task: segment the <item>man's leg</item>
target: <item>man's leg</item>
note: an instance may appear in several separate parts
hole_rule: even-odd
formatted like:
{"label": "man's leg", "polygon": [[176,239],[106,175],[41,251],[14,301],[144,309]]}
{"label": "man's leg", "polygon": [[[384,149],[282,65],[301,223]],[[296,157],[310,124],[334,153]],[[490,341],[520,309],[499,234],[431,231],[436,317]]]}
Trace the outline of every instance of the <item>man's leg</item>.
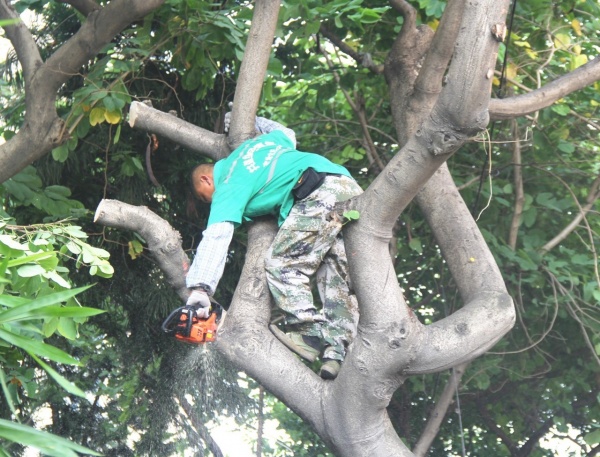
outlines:
{"label": "man's leg", "polygon": [[355,296],[350,293],[347,282],[348,273],[346,255],[341,232],[336,238],[330,250],[325,257],[317,272],[317,285],[323,306],[325,321],[321,326],[322,337],[326,348],[323,357],[329,359],[343,361],[346,348],[355,337],[359,314]]}
{"label": "man's leg", "polygon": [[327,217],[330,212],[330,207],[314,201],[307,201],[308,197],[295,205],[284,223],[280,228],[267,255],[266,262],[267,281],[277,306],[285,313],[286,323],[293,326],[302,334],[312,336],[321,336],[319,323],[324,321],[324,315],[315,308],[310,281],[315,274],[327,252],[341,229],[341,222]]}
{"label": "man's leg", "polygon": [[[315,309],[310,284],[310,277],[314,275],[335,242],[342,225],[341,220],[332,214],[336,202],[346,200],[363,192],[353,179],[345,177],[329,176],[321,187],[304,199],[296,203],[274,240],[266,260],[267,280],[276,303],[286,314],[288,324],[295,324],[297,331],[306,336],[315,336],[335,344],[335,349],[328,351],[336,356],[336,360],[342,360],[345,352],[344,345],[349,343],[348,339],[340,336],[347,334],[347,329],[335,330],[337,318],[332,322],[328,322],[328,317],[341,314],[340,308],[349,306],[350,302],[346,299],[343,304],[330,305],[333,312],[320,313]],[[353,320],[351,311],[343,320]],[[343,248],[343,243],[336,247],[336,252]],[[338,281],[335,274],[330,279],[334,282]],[[337,270],[334,264],[329,269]],[[343,278],[341,271],[337,277]],[[327,330],[323,334],[323,324]]]}

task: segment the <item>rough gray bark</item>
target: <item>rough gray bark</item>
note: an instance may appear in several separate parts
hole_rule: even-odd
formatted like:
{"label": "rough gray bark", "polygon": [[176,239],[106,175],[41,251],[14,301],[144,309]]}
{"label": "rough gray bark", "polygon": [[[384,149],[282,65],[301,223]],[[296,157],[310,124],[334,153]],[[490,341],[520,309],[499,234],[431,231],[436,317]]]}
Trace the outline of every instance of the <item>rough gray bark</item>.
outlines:
{"label": "rough gray bark", "polygon": [[[47,60],[43,61],[33,37],[22,22],[4,27],[8,39],[12,42],[23,71],[25,83],[26,111],[24,123],[14,137],[0,146],[0,183],[10,178],[27,166],[67,140],[68,136],[63,121],[59,118],[55,107],[58,90],[67,80],[78,73],[79,69],[99,52],[118,33],[134,21],[140,19],[161,5],[165,0],[113,0],[105,6],[94,10],[92,2],[75,2],[87,11],[87,19],[76,34],[56,50]],[[0,19],[15,19],[19,17],[8,0],[0,0]]]}
{"label": "rough gray bark", "polygon": [[[509,102],[492,105],[490,91],[498,44],[501,38],[509,0],[450,1],[436,35],[415,26],[410,5],[402,0],[393,0],[392,5],[405,16],[405,24],[386,62],[385,75],[389,84],[393,116],[403,147],[364,194],[347,204],[361,213],[360,219],[345,227],[345,238],[352,280],[359,301],[361,317],[357,336],[335,381],[323,381],[285,348],[267,331],[272,303],[264,275],[263,259],[276,230],[274,222],[258,222],[250,225],[246,261],[226,321],[221,328],[216,346],[218,350],[288,405],[316,431],[338,456],[412,456],[393,428],[385,410],[391,397],[407,376],[437,371],[469,362],[492,347],[514,324],[515,312],[494,259],[449,174],[445,161],[464,143],[488,125],[491,105],[499,111],[520,115],[541,104],[529,99],[508,107]],[[420,205],[434,233],[465,304],[458,312],[428,326],[422,325],[404,301],[388,251],[388,242],[398,216],[413,198]],[[229,147],[254,133],[249,123],[255,113],[256,88],[263,85],[255,73],[270,51],[274,3],[265,0],[256,2],[254,23],[266,17],[262,33],[271,33],[268,39],[250,34],[256,45],[244,58],[254,60],[240,74],[245,93],[254,88],[247,103],[236,97],[233,126],[240,122]],[[165,117],[161,132],[175,141],[180,123]],[[221,146],[225,140],[199,132],[209,140],[195,150],[202,152],[210,140]],[[555,85],[575,90],[576,85],[564,79]],[[143,117],[152,112],[145,109],[137,113],[136,128]],[[98,218],[98,222],[110,225],[109,219]],[[135,229],[132,220],[126,221],[130,229]],[[422,447],[417,450],[420,455],[426,452]]]}
{"label": "rough gray bark", "polygon": [[[452,55],[447,84],[440,95],[430,98],[431,107],[418,129],[406,130],[407,144],[366,192],[352,203],[362,216],[345,231],[351,273],[361,309],[358,335],[335,382],[322,381],[285,349],[268,331],[271,300],[265,280],[262,262],[275,230],[272,224],[262,222],[251,226],[246,261],[228,316],[219,336],[217,348],[291,407],[316,430],[338,455],[407,456],[412,455],[394,431],[385,410],[393,393],[407,375],[431,372],[466,362],[486,351],[514,325],[514,309],[492,256],[445,168],[435,172],[464,142],[488,124],[487,105],[498,43],[491,34],[492,25],[503,22],[508,2],[488,2],[484,15],[479,5],[465,6],[461,16],[460,8],[449,8],[447,30],[458,33],[460,21],[476,29],[465,27],[458,37],[455,53],[442,49],[427,60],[430,71],[420,79],[420,86],[441,85],[441,71]],[[465,307],[447,318],[428,326],[423,326],[405,304],[388,252],[388,243],[393,225],[402,211],[417,193],[461,291]],[[387,73],[392,86],[400,87],[393,73]],[[435,173],[434,182],[418,193]],[[262,40],[262,55],[270,41]],[[404,66],[400,58],[395,68]],[[382,275],[381,264],[388,273]]]}
{"label": "rough gray bark", "polygon": [[231,126],[227,140],[231,151],[245,140],[252,137],[256,134],[254,121],[270,56],[270,51],[274,38],[280,6],[280,0],[257,0],[254,4],[253,18],[237,82],[232,111]]}
{"label": "rough gray bark", "polygon": [[159,111],[143,103],[134,101],[131,104],[129,112],[129,125],[133,128],[156,134],[175,142],[180,145],[193,151],[198,152],[216,161],[227,156],[230,152],[225,135],[217,134],[189,123],[170,114]]}
{"label": "rough gray bark", "polygon": [[172,228],[170,224],[147,208],[130,205],[116,200],[105,200],[100,201],[93,221],[109,227],[125,229],[139,233],[146,242],[151,256],[165,275],[165,279],[176,291],[182,300],[186,301],[190,293],[185,284],[185,274],[189,268],[189,260],[181,245],[181,238],[178,232]]}
{"label": "rough gray bark", "polygon": [[[395,10],[404,16],[404,25],[384,65],[372,71],[385,72],[398,139],[403,147],[364,194],[348,203],[361,212],[361,218],[347,227],[345,232],[350,268],[361,311],[359,332],[336,381],[323,381],[278,342],[267,329],[272,305],[263,270],[263,259],[277,228],[273,222],[257,222],[250,227],[247,258],[227,319],[220,330],[217,349],[297,412],[339,456],[413,456],[393,430],[385,409],[391,397],[407,376],[426,373],[466,363],[491,348],[514,324],[514,308],[492,256],[458,192],[444,162],[471,137],[486,127],[490,118],[505,119],[526,114],[548,106],[561,97],[600,79],[599,58],[529,94],[498,100],[489,100],[498,43],[501,39],[509,0],[449,1],[435,35],[429,28],[416,25],[416,13],[406,0],[390,0]],[[0,183],[68,138],[54,107],[57,90],[123,28],[161,5],[165,0],[113,0],[104,7],[91,0],[59,0],[76,8],[86,19],[79,32],[44,62],[29,31],[21,23],[5,27],[7,37],[12,41],[23,69],[26,88],[26,119],[18,134],[0,148]],[[232,129],[228,137],[210,132],[138,103],[131,104],[130,126],[161,135],[217,161],[239,143],[254,134],[254,120],[277,21],[279,2],[275,0],[256,0],[254,17],[234,99]],[[423,326],[405,304],[389,254],[388,243],[398,217],[413,198],[420,205],[434,233],[465,303],[461,310],[429,326]],[[184,280],[188,263],[177,232],[151,211],[105,199],[98,208],[95,221],[107,226],[137,231],[146,239],[151,254],[183,301],[188,295]],[[0,0],[0,19],[17,17],[8,0]],[[415,451],[424,455],[426,445]],[[584,205],[582,215],[590,209]]]}

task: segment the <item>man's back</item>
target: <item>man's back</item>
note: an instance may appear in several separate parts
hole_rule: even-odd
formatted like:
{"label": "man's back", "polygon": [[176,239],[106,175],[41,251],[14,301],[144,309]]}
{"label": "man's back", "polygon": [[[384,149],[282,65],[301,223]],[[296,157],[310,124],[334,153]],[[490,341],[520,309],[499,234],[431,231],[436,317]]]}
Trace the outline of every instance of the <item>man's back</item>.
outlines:
{"label": "man's back", "polygon": [[212,204],[209,225],[216,222],[229,221],[238,224],[253,217],[270,214],[278,216],[280,225],[285,219],[294,202],[291,191],[303,172],[309,167],[321,172],[349,175],[348,171],[342,166],[334,164],[327,159],[316,154],[302,152],[295,150],[292,142],[282,131],[275,131],[245,142],[228,157],[215,164],[214,173],[215,191]]}

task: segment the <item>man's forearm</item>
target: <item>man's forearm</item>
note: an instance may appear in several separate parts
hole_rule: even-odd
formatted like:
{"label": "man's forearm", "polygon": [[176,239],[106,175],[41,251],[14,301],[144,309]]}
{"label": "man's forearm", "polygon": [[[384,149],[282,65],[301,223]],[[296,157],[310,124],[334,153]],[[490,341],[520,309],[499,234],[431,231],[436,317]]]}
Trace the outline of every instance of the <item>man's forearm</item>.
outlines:
{"label": "man's forearm", "polygon": [[234,230],[234,225],[230,222],[220,222],[209,226],[203,233],[203,237],[198,247],[196,255],[188,273],[186,277],[186,284],[188,288],[203,286],[211,296],[215,291],[219,281],[222,276],[227,256],[228,248],[232,238]]}
{"label": "man's forearm", "polygon": [[262,134],[270,133],[275,130],[281,130],[293,143],[296,148],[296,139],[295,132],[279,123],[266,118],[260,117],[256,117],[255,123],[255,127],[258,132]]}

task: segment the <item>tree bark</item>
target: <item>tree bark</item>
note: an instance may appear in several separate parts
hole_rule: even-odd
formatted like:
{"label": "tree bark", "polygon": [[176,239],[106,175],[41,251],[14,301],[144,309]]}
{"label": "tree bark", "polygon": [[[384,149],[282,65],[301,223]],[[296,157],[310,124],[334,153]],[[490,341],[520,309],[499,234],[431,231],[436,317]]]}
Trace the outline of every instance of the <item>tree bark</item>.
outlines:
{"label": "tree bark", "polygon": [[[386,412],[391,396],[407,375],[433,372],[467,362],[486,351],[510,329],[514,322],[514,309],[494,260],[456,188],[444,163],[465,141],[485,127],[489,119],[487,110],[498,42],[492,32],[494,26],[503,25],[508,3],[489,0],[475,4],[465,4],[463,10],[448,8],[448,27],[458,35],[444,90],[428,98],[432,107],[413,131],[407,130],[407,142],[365,193],[346,204],[360,210],[360,219],[347,226],[344,233],[350,270],[361,311],[358,333],[335,382],[323,381],[279,343],[267,329],[270,317],[271,300],[264,274],[264,257],[276,230],[274,222],[261,221],[250,225],[246,261],[227,318],[219,331],[217,349],[283,401],[313,427],[338,456],[413,456],[394,430]],[[465,307],[448,317],[428,326],[422,325],[404,301],[388,251],[392,228],[401,212],[415,196],[425,213],[459,288]],[[441,83],[445,63],[450,59],[449,50],[440,48],[431,55],[421,87],[430,88]],[[261,40],[263,53],[268,51],[268,40]],[[459,18],[470,27],[458,28]],[[388,81],[396,76],[389,69]],[[248,135],[244,128],[240,128],[239,135]],[[256,14],[264,13],[257,3]]]}
{"label": "tree bark", "polygon": [[588,86],[596,81],[600,79],[600,59],[596,58],[567,74],[562,76],[538,89],[532,91],[526,94],[519,95],[503,99],[492,99],[489,106],[491,120],[511,119],[535,112],[552,105],[556,101],[573,92]]}
{"label": "tree bark", "polygon": [[215,161],[226,157],[230,152],[225,135],[214,133],[200,127],[198,127],[170,114],[162,112],[140,102],[135,101],[130,105],[129,116],[129,125],[133,128],[156,134],[168,139],[192,151],[197,152]]}
{"label": "tree bark", "polygon": [[231,150],[235,149],[239,144],[255,135],[255,118],[273,43],[280,6],[280,0],[255,0],[253,18],[237,82],[233,105],[230,131],[228,137],[228,143]]}
{"label": "tree bark", "polygon": [[172,228],[169,223],[145,207],[138,207],[115,200],[102,200],[97,208],[94,219],[95,222],[108,227],[124,229],[139,233],[146,242],[150,255],[164,274],[168,284],[172,286],[183,301],[187,300],[190,292],[185,283],[185,275],[189,268],[189,260],[181,246],[181,238],[178,232]]}
{"label": "tree bark", "polygon": [[435,407],[430,415],[425,428],[413,450],[415,457],[425,457],[430,448],[432,443],[439,431],[442,421],[446,414],[448,409],[453,402],[454,396],[458,394],[458,388],[461,379],[466,369],[467,363],[456,367],[452,370],[450,376],[442,393],[436,403]]}
{"label": "tree bark", "polygon": [[[63,121],[59,118],[55,107],[58,90],[68,79],[77,74],[82,65],[93,59],[114,36],[134,21],[140,19],[163,4],[165,0],[113,0],[104,7],[90,12],[78,32],[61,46],[44,63],[32,36],[22,22],[4,27],[7,36],[15,48],[18,59],[22,66],[25,82],[26,113],[24,123],[14,137],[0,146],[0,184],[8,179],[67,140],[68,136]],[[18,15],[7,0],[0,0],[0,19],[16,19]]]}

